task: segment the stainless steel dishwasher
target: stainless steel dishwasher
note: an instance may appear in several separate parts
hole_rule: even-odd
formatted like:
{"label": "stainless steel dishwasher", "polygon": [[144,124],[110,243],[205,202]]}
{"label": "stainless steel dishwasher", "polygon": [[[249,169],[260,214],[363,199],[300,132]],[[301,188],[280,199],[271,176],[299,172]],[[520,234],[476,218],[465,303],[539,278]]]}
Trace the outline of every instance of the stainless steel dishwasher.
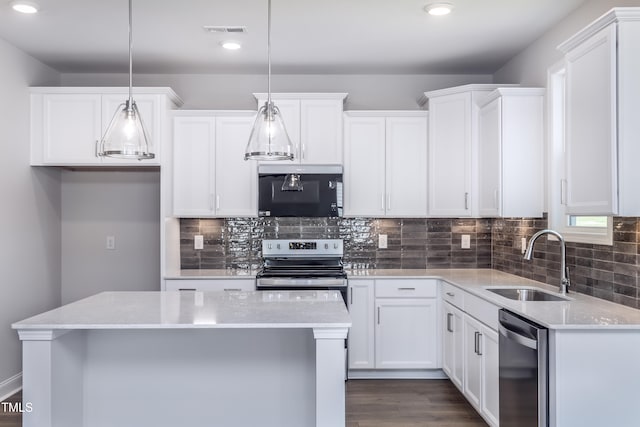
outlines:
{"label": "stainless steel dishwasher", "polygon": [[548,427],[548,333],[547,329],[505,309],[500,309],[499,314],[499,415],[500,427]]}

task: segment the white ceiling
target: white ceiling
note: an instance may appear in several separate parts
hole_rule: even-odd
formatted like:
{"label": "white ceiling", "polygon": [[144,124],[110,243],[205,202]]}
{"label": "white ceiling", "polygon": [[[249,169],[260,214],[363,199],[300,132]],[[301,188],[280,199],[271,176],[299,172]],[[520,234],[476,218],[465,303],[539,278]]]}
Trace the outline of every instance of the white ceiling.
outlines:
{"label": "white ceiling", "polygon": [[[274,73],[309,74],[323,73],[396,74],[492,73],[586,0],[450,0],[456,6],[452,14],[444,17],[432,17],[422,10],[429,0],[272,0],[272,60]],[[267,0],[134,0],[134,73],[266,73]],[[127,0],[36,0],[42,8],[37,15],[24,15],[12,11],[7,0],[0,0],[0,37],[61,72],[128,72]],[[246,26],[249,32],[233,37],[203,31],[204,25]],[[243,48],[238,51],[226,51],[219,46],[220,41],[231,38],[243,42]]]}

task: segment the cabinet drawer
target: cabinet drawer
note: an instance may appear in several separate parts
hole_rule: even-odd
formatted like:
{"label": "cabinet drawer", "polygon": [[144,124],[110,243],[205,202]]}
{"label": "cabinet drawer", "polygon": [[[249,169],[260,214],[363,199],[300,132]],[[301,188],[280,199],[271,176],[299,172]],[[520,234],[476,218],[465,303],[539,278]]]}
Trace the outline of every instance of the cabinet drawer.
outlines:
{"label": "cabinet drawer", "polygon": [[456,287],[445,282],[442,282],[442,296],[443,300],[447,301],[453,305],[464,311],[465,307],[465,292],[459,288]]}
{"label": "cabinet drawer", "polygon": [[498,330],[498,315],[499,307],[473,295],[467,294],[465,297],[465,312],[496,331]]}
{"label": "cabinet drawer", "polygon": [[387,280],[375,280],[375,292],[376,298],[382,297],[393,298],[413,298],[417,297],[422,298],[435,298],[437,295],[437,280],[427,279],[391,279]]}
{"label": "cabinet drawer", "polygon": [[255,290],[255,279],[178,279],[176,280],[166,280],[166,290],[170,291],[251,291]]}

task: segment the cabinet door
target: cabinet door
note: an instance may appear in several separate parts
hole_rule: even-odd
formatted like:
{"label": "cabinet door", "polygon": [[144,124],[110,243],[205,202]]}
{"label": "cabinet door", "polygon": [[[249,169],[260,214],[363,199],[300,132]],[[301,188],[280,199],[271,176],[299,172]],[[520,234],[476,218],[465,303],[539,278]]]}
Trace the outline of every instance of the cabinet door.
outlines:
{"label": "cabinet door", "polygon": [[[300,163],[300,101],[296,99],[275,99],[274,97],[273,101],[275,105],[280,111],[288,135],[294,147],[294,160],[264,161],[258,162],[262,164],[293,164]],[[265,103],[267,99],[258,99],[258,109],[262,107]]]}
{"label": "cabinet door", "polygon": [[357,117],[345,116],[344,121],[344,172],[343,176],[344,182],[344,208],[345,216],[384,216],[385,210],[385,117]]}
{"label": "cabinet door", "polygon": [[215,185],[213,171],[213,166],[215,162],[215,117],[210,117],[174,117],[173,150],[174,215],[187,217],[210,216],[214,214],[215,207],[214,198]]}
{"label": "cabinet door", "polygon": [[442,367],[444,371],[449,377],[452,382],[462,391],[463,389],[463,351],[464,338],[463,331],[463,312],[450,304],[445,302],[443,305],[443,352]]}
{"label": "cabinet door", "polygon": [[101,158],[97,156],[97,143],[102,138],[101,113],[101,96],[97,94],[44,94],[43,99],[43,163],[53,165],[59,164],[70,165],[74,164],[95,165],[101,164]]}
{"label": "cabinet door", "polygon": [[375,350],[376,369],[430,369],[438,367],[437,354],[438,350],[437,335],[437,299],[388,299],[376,299],[376,321]]}
{"label": "cabinet door", "polygon": [[374,331],[374,280],[350,280],[348,300],[349,304],[349,311],[352,321],[352,326],[349,331],[348,340],[348,365],[349,369],[372,369],[375,367],[374,360],[374,342],[375,338]]}
{"label": "cabinet door", "polygon": [[501,179],[502,161],[501,157],[502,129],[501,99],[498,98],[486,105],[480,110],[479,127],[479,200],[479,215],[487,217],[494,217],[501,216],[500,202],[501,192]]}
{"label": "cabinet door", "polygon": [[423,117],[387,117],[386,122],[386,215],[394,217],[424,217],[427,213],[427,116]]}
{"label": "cabinet door", "polygon": [[480,349],[481,345],[481,330],[482,326],[478,321],[467,315],[464,315],[464,348],[463,352],[464,358],[464,388],[463,392],[467,399],[478,412],[481,412],[482,374],[482,358]]}
{"label": "cabinet door", "polygon": [[[160,95],[134,95],[133,99],[136,103],[144,124],[146,130],[150,139],[152,152],[155,154],[155,159],[143,161],[105,157],[101,160],[106,164],[128,164],[138,166],[152,165],[160,163],[160,150],[162,146],[162,111],[159,99]],[[118,107],[128,99],[128,94],[111,94],[102,96],[102,128],[101,135],[104,135],[116,111],[120,111]]]}
{"label": "cabinet door", "polygon": [[320,164],[342,164],[342,115],[343,109],[341,100],[300,100],[300,159],[301,163]]}
{"label": "cabinet door", "polygon": [[566,166],[567,192],[566,199],[567,213],[581,215],[601,215],[616,214],[618,209],[617,190],[617,145],[616,46],[616,25],[612,24],[570,52],[566,56],[567,77],[566,132]]}
{"label": "cabinet door", "polygon": [[215,181],[216,185],[215,198],[215,212],[217,216],[257,216],[257,167],[255,161],[244,161],[244,152],[255,116],[247,117],[217,117],[215,129],[216,138],[215,171]]}
{"label": "cabinet door", "polygon": [[470,190],[471,186],[471,141],[472,114],[471,93],[462,93],[433,98],[429,100],[429,148],[428,152],[429,166],[429,216],[438,216],[471,216]]}
{"label": "cabinet door", "polygon": [[499,340],[497,332],[490,329],[483,325],[480,350],[482,354],[482,365],[481,382],[482,386],[481,401],[481,413],[491,426],[498,426],[499,422],[499,346]]}

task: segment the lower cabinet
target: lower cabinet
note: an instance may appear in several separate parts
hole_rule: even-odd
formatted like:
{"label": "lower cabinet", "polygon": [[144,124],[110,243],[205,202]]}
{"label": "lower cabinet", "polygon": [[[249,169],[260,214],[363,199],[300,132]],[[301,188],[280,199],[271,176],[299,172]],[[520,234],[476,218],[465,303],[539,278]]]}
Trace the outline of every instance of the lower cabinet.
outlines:
{"label": "lower cabinet", "polygon": [[447,284],[443,284],[443,358],[442,363],[444,371],[472,405],[490,426],[499,426],[499,366],[498,361],[499,347],[497,328],[498,307],[492,304]]}
{"label": "lower cabinet", "polygon": [[436,369],[440,367],[439,358],[437,281],[428,279],[367,279],[349,281],[349,307],[352,324],[348,339],[348,366],[350,370],[405,370]]}
{"label": "lower cabinet", "polygon": [[255,291],[255,279],[167,279],[165,282],[165,290],[168,291]]}

